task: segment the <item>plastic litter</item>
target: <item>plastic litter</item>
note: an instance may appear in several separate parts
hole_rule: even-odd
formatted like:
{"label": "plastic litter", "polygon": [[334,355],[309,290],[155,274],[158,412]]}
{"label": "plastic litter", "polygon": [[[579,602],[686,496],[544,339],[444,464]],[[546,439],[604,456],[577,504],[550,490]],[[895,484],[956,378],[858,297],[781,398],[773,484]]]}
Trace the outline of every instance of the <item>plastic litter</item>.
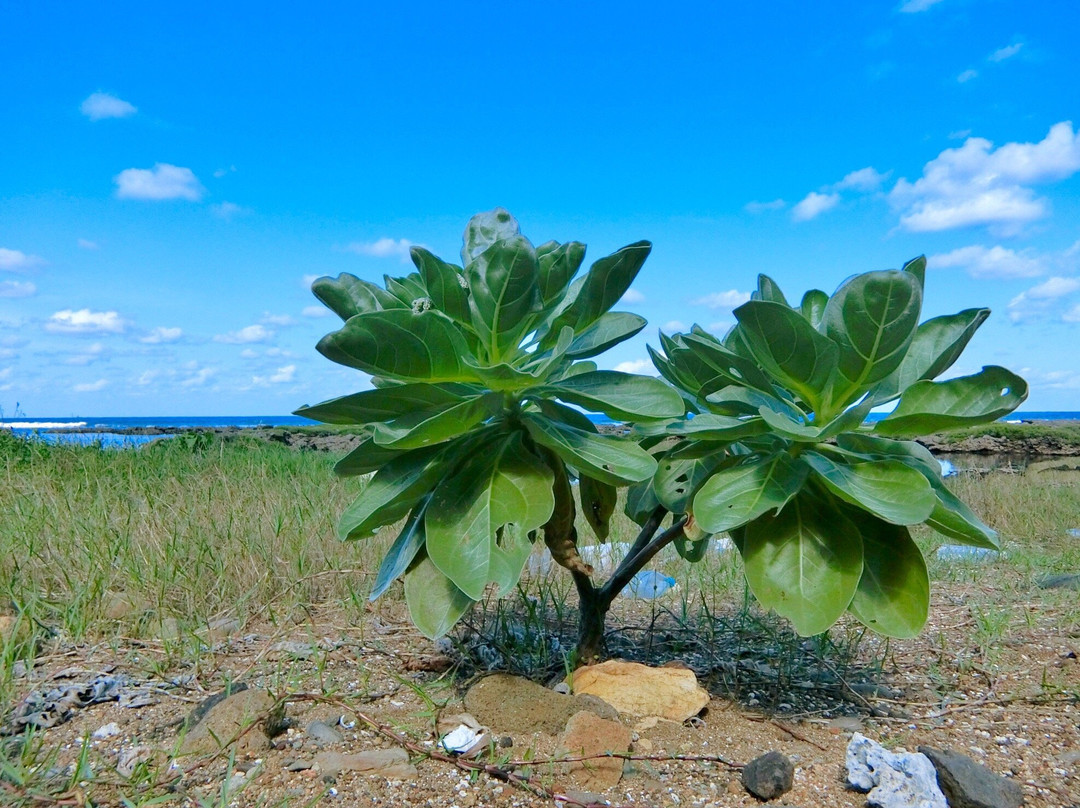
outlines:
{"label": "plastic litter", "polygon": [[988,562],[994,561],[1003,556],[1001,552],[993,549],[960,545],[942,545],[936,552],[937,559],[947,561]]}
{"label": "plastic litter", "polygon": [[958,472],[958,471],[954,464],[948,460],[944,459],[939,459],[939,463],[941,467],[941,471],[942,477],[946,477],[955,476]]}
{"label": "plastic litter", "polygon": [[676,586],[676,579],[653,570],[644,570],[633,577],[622,594],[629,597],[639,599],[653,599],[663,594]]}
{"label": "plastic litter", "polygon": [[1080,528],[1070,528],[1066,530],[1067,535],[1074,537],[1080,538]]}

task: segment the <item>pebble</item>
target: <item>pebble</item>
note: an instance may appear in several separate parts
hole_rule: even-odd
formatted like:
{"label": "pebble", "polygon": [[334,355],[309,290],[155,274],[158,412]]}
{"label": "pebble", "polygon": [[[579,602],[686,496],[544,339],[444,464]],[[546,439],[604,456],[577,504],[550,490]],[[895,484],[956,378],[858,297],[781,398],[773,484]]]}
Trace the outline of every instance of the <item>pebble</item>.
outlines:
{"label": "pebble", "polygon": [[313,721],[306,727],[305,734],[319,746],[323,746],[341,742],[344,740],[342,734],[327,724],[321,721]]}

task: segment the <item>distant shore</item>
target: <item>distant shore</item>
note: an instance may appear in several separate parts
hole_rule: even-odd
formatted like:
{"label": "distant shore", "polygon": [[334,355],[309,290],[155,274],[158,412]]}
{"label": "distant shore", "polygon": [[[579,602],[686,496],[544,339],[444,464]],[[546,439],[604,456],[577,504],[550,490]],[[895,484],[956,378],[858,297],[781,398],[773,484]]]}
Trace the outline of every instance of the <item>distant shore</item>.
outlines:
{"label": "distant shore", "polygon": [[[919,438],[919,442],[937,454],[1044,456],[1080,456],[1080,421],[1041,421],[1016,424],[993,424]],[[54,433],[96,434],[103,433],[125,436],[169,436],[194,433],[209,433],[226,440],[248,438],[281,444],[294,449],[346,453],[359,444],[363,438],[342,428],[312,426],[298,427],[287,426],[273,427],[178,427],[140,426],[105,430],[89,427],[62,428],[48,430]],[[628,431],[624,425],[599,425],[601,433],[618,434]]]}

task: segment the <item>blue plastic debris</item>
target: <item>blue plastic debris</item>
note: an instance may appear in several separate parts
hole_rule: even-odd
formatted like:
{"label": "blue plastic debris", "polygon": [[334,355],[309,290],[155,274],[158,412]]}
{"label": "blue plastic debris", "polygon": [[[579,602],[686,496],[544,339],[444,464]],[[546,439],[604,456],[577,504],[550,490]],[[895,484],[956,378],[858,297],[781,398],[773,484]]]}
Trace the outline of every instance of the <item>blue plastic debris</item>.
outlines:
{"label": "blue plastic debris", "polygon": [[666,592],[676,585],[676,579],[652,570],[645,570],[640,572],[632,578],[623,593],[630,597],[640,599],[653,599]]}
{"label": "blue plastic debris", "polygon": [[1074,537],[1080,538],[1080,528],[1070,528],[1066,530],[1067,535]]}
{"label": "blue plastic debris", "polygon": [[941,473],[943,477],[948,477],[956,475],[959,472],[951,461],[943,459],[939,459],[939,463],[941,467]]}
{"label": "blue plastic debris", "polygon": [[996,560],[1002,555],[999,551],[993,549],[961,545],[943,545],[936,551],[936,556],[939,560],[952,561],[988,562]]}

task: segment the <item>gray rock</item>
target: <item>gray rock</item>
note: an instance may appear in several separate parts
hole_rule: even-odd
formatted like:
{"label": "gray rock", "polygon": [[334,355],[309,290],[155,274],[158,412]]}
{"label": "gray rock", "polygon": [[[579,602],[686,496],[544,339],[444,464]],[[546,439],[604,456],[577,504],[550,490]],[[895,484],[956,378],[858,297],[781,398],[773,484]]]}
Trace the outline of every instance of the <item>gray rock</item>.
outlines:
{"label": "gray rock", "polygon": [[352,771],[395,779],[415,779],[418,775],[416,768],[410,764],[407,753],[401,748],[390,748],[350,754],[326,751],[317,753],[313,761],[313,768],[317,768],[324,776],[334,777],[342,771]]}
{"label": "gray rock", "polygon": [[847,780],[853,788],[867,793],[867,804],[881,808],[948,808],[945,797],[938,785],[936,772],[929,758],[919,753],[898,753],[890,752],[874,741],[855,732],[847,748],[846,757]]}
{"label": "gray rock", "polygon": [[788,757],[776,751],[771,751],[750,761],[742,771],[742,783],[746,790],[758,799],[765,801],[774,799],[790,791],[793,786],[794,766]]}
{"label": "gray rock", "polygon": [[939,786],[945,794],[951,808],[1019,808],[1024,800],[1022,791],[1018,784],[1000,776],[981,764],[964,755],[949,749],[940,750],[932,747],[920,746],[917,750],[928,757],[936,769]]}
{"label": "gray rock", "polygon": [[342,734],[326,723],[319,721],[314,721],[309,724],[305,731],[306,735],[314,741],[319,747],[344,741]]}
{"label": "gray rock", "polygon": [[1080,574],[1059,574],[1057,575],[1049,575],[1041,577],[1037,582],[1039,587],[1045,589],[1051,589],[1058,588],[1076,590],[1080,590]]}

